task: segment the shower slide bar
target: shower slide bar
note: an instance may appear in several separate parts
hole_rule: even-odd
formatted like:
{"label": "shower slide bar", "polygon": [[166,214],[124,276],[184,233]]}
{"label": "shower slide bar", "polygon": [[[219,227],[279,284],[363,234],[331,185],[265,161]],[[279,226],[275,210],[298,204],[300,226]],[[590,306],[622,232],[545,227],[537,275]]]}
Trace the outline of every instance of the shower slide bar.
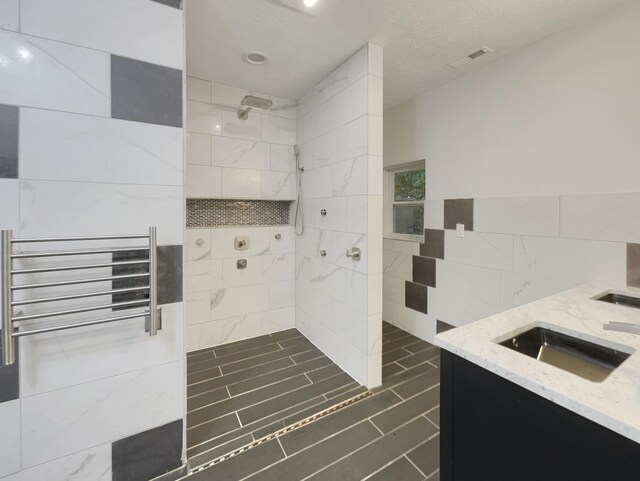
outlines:
{"label": "shower slide bar", "polygon": [[[1,281],[0,318],[2,357],[2,367],[15,363],[15,341],[21,337],[145,317],[145,331],[154,337],[161,328],[161,314],[157,304],[157,236],[156,227],[150,227],[147,235],[122,235],[34,238],[13,238],[13,230],[0,230],[0,269]],[[148,259],[26,268],[15,268],[14,263],[19,260],[32,260],[102,254],[107,255],[119,252],[148,252]],[[128,266],[148,266],[148,272],[17,284],[13,282],[22,276],[55,273],[65,273]],[[108,303],[98,303],[94,305],[16,315],[15,308],[19,307],[131,293],[142,293],[148,292],[148,298]],[[142,280],[145,285],[106,289],[55,296],[38,296],[14,301],[14,293],[41,289],[130,280]],[[119,246],[111,248],[103,247],[47,251],[14,252],[14,246],[23,244],[80,242],[135,241],[145,240],[147,245],[126,247]],[[49,322],[32,323],[28,321],[65,317],[72,315],[113,309],[135,311],[115,316],[56,324]]]}

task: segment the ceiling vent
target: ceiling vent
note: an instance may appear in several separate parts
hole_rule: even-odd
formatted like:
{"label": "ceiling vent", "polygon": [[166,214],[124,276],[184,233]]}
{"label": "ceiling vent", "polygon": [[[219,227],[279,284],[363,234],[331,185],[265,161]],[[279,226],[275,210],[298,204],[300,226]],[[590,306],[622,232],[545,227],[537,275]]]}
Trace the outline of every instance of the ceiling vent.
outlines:
{"label": "ceiling vent", "polygon": [[446,64],[452,68],[457,69],[468,63],[472,62],[485,55],[494,52],[486,46],[452,63]]}

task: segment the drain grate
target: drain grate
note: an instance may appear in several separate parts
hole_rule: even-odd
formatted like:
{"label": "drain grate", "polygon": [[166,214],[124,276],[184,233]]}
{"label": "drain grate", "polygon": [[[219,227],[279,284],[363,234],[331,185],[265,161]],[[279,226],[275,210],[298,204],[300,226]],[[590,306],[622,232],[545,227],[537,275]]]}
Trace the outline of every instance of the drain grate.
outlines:
{"label": "drain grate", "polygon": [[248,444],[198,467],[191,469],[185,477],[180,479],[186,479],[190,476],[212,467],[258,446],[266,442],[280,437],[286,434],[309,424],[348,406],[373,395],[371,391],[366,392],[337,404],[291,425]]}

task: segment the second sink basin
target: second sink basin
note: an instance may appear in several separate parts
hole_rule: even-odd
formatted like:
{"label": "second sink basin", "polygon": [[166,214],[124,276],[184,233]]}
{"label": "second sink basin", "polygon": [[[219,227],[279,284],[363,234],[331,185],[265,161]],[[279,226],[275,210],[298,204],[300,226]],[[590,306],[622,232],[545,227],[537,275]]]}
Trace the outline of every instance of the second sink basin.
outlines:
{"label": "second sink basin", "polygon": [[630,354],[583,340],[542,327],[535,327],[516,336],[499,343],[501,345],[541,361],[595,382],[600,382],[605,379],[630,356]]}

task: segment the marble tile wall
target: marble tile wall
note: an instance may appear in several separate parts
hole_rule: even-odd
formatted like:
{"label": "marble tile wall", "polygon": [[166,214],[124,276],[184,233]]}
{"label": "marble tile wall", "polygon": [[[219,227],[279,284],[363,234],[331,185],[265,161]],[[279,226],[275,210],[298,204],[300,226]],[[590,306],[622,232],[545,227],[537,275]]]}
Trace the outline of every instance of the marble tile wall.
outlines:
{"label": "marble tile wall", "polygon": [[[296,325],[304,334],[356,380],[368,386],[375,386],[381,383],[382,250],[382,49],[373,45],[367,45],[298,100],[297,136],[304,168],[301,190],[304,204],[305,232],[296,241]],[[362,258],[357,262],[346,256],[347,249],[361,248]]]}
{"label": "marble tile wall", "polygon": [[[428,340],[434,339],[437,321],[459,326],[591,281],[600,281],[617,288],[638,287],[640,275],[639,245],[640,237],[640,194],[633,193],[615,194],[567,195],[556,196],[429,200],[432,208],[427,210],[425,242],[420,244],[385,239],[384,264],[384,319]],[[403,282],[414,281],[424,285],[430,273],[427,265],[409,261],[415,255],[436,261],[435,285],[429,284],[425,298],[427,312],[414,309],[423,306],[411,298],[411,311],[402,302],[406,293]],[[473,226],[473,231],[466,230],[463,238],[456,235],[455,224],[465,221]]]}
{"label": "marble tile wall", "polygon": [[[184,418],[184,318],[179,265],[184,235],[184,221],[182,104],[184,87],[183,14],[178,2],[142,0],[1,0],[0,5],[0,135],[0,228],[11,228],[18,237],[145,233],[150,225],[158,226],[158,243],[168,255],[162,283],[163,330],[154,339],[145,334],[142,319],[20,338],[18,364],[0,370],[0,478],[5,481],[84,479],[111,481],[113,472],[126,468],[127,458],[112,459],[112,444]],[[149,458],[147,468],[161,468],[163,462]],[[110,275],[110,270],[97,270],[97,275]],[[158,94],[166,100],[159,109]],[[62,301],[57,307],[63,309],[70,304]],[[177,450],[182,454],[182,433]]]}

